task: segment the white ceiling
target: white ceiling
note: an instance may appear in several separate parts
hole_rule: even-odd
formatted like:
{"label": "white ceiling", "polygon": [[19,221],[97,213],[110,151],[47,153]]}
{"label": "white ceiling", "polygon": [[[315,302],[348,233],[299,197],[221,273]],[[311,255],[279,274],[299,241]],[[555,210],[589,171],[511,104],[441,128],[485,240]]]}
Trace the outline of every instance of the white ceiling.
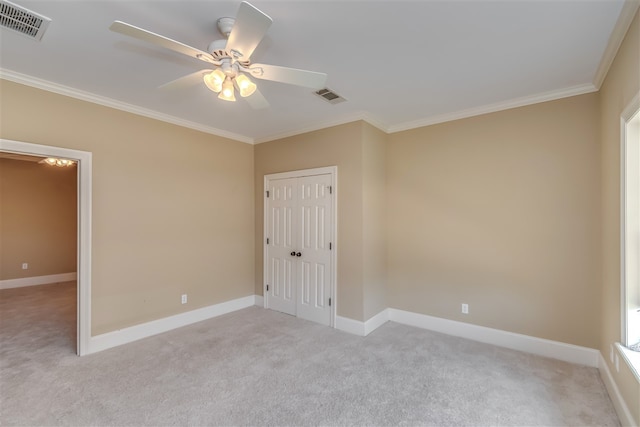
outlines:
{"label": "white ceiling", "polygon": [[597,90],[612,49],[616,49],[615,29],[624,5],[624,0],[438,1],[280,1],[258,0],[250,1],[275,21],[253,55],[251,61],[328,73],[327,86],[349,100],[334,106],[313,95],[311,89],[256,79],[259,89],[272,106],[265,110],[253,110],[240,97],[236,103],[222,101],[202,83],[184,89],[170,91],[157,86],[208,66],[203,62],[109,31],[111,23],[118,19],[206,51],[209,42],[220,37],[215,24],[219,17],[235,15],[240,1],[147,0],[143,1],[12,0],[17,4],[53,19],[40,43],[3,28],[0,32],[0,64],[2,77],[229,137],[246,142],[259,142],[357,119],[365,119],[387,132],[391,132],[494,110]]}

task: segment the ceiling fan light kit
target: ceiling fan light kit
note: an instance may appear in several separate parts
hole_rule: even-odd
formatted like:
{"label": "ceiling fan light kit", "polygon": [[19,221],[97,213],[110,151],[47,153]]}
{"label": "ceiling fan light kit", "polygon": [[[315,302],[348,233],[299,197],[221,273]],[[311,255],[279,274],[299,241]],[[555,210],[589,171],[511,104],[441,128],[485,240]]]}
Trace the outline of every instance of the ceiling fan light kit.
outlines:
{"label": "ceiling fan light kit", "polygon": [[229,77],[227,77],[223,83],[222,85],[222,89],[219,94],[217,98],[228,101],[235,101],[235,94],[234,87],[233,83]]}
{"label": "ceiling fan light kit", "polygon": [[242,97],[247,97],[251,95],[256,91],[257,87],[247,76],[243,74],[239,74],[234,80]]}
{"label": "ceiling fan light kit", "polygon": [[210,73],[204,75],[203,79],[206,86],[212,91],[217,93],[222,90],[222,85],[226,77],[224,73],[220,69],[216,69]]}
{"label": "ceiling fan light kit", "polygon": [[[224,17],[216,21],[218,29],[227,39],[212,41],[205,52],[179,42],[121,21],[116,21],[109,27],[113,31],[178,52],[217,66],[215,70],[201,70],[203,81],[210,90],[219,94],[217,98],[228,101],[235,101],[235,89],[237,89],[241,97],[246,98],[257,95],[247,101],[254,108],[265,108],[269,104],[259,92],[256,85],[245,73],[249,74],[256,78],[317,89],[323,88],[328,75],[322,73],[264,64],[252,64],[251,57],[255,49],[264,37],[272,22],[271,18],[244,0],[240,5],[236,18]],[[189,80],[191,75],[182,77]]]}

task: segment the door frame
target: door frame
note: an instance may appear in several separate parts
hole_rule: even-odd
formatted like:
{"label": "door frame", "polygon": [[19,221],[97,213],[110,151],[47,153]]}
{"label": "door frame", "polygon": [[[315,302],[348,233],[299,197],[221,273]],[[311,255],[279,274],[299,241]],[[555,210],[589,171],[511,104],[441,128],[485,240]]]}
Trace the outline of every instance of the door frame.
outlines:
{"label": "door frame", "polygon": [[263,308],[269,308],[266,287],[268,279],[268,253],[267,236],[268,226],[267,228],[268,214],[266,192],[269,189],[268,184],[270,180],[305,177],[307,176],[322,175],[330,174],[331,178],[332,193],[334,197],[332,205],[331,216],[332,229],[330,233],[331,237],[332,247],[330,256],[332,268],[331,276],[331,287],[332,299],[330,319],[330,327],[336,327],[336,317],[338,300],[337,295],[337,255],[339,246],[337,241],[338,219],[337,213],[338,211],[338,166],[324,167],[276,173],[264,175],[263,194]]}
{"label": "door frame", "polygon": [[91,217],[92,195],[92,153],[88,152],[64,148],[4,139],[0,139],[0,151],[21,154],[50,157],[61,157],[77,161],[77,211],[78,215],[77,228],[77,311],[76,319],[77,333],[76,354],[82,356],[90,353],[91,326]]}

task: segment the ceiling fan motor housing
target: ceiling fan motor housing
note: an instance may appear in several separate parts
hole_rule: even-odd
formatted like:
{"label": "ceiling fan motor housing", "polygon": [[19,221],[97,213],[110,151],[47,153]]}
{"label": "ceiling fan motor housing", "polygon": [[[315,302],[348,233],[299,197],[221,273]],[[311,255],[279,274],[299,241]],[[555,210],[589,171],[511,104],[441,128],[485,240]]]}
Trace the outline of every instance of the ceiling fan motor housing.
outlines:
{"label": "ceiling fan motor housing", "polygon": [[[234,56],[229,52],[226,49],[227,40],[225,39],[213,40],[208,46],[207,50],[216,61],[222,61],[225,59],[234,59]],[[235,59],[239,64],[245,67],[250,66],[250,60],[242,61]]]}

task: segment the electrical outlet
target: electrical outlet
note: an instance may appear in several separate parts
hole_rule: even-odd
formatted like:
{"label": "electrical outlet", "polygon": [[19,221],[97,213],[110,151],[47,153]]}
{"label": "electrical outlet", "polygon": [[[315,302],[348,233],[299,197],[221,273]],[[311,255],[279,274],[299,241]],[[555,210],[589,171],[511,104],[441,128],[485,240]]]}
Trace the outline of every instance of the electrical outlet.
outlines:
{"label": "electrical outlet", "polygon": [[24,262],[26,263],[22,263],[22,269],[24,270],[28,269],[28,263]]}
{"label": "electrical outlet", "polygon": [[461,310],[463,314],[468,314],[469,312],[469,308],[468,304],[464,304],[463,302]]}
{"label": "electrical outlet", "polygon": [[182,304],[186,304],[187,302],[187,294],[182,294],[181,298],[181,302]]}

